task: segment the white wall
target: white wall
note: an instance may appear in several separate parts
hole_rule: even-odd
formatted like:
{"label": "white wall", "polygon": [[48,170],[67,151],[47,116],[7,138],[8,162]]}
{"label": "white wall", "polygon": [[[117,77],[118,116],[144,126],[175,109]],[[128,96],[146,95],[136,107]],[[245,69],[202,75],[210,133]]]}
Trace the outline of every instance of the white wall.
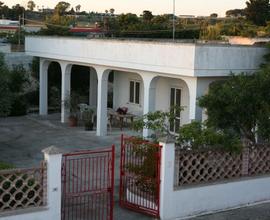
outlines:
{"label": "white wall", "polygon": [[75,63],[89,65],[102,65],[110,67],[112,69],[119,68],[142,71],[148,71],[165,74],[171,74],[181,76],[226,76],[233,71],[237,72],[255,70],[261,62],[262,56],[266,51],[264,48],[252,46],[226,46],[218,44],[213,45],[205,44],[200,44],[178,43],[159,41],[126,40],[112,39],[88,39],[61,37],[26,36],[26,51],[29,55],[53,59],[64,60]]}
{"label": "white wall", "polygon": [[[143,80],[140,75],[134,73],[118,71],[113,71],[115,72],[114,79],[114,108],[115,110],[119,107],[125,106],[129,108],[129,112],[138,115],[143,115],[143,109],[144,93]],[[181,97],[181,106],[185,107],[181,114],[181,125],[184,124],[189,123],[189,91],[187,85],[184,81],[180,79],[163,77],[158,77],[156,84],[156,88],[155,103],[154,110],[168,111],[170,106],[170,92],[171,88],[179,88],[182,90]],[[129,103],[129,84],[130,80],[135,80],[141,82],[140,103],[139,105],[131,103]]]}
{"label": "white wall", "polygon": [[162,150],[161,171],[161,194],[160,211],[161,219],[173,219],[205,214],[233,208],[237,208],[259,202],[266,201],[270,201],[270,176],[245,179],[240,179],[234,181],[187,188],[187,187],[178,190],[174,190],[174,163],[175,151],[174,144],[169,144],[161,143],[163,146]]}
{"label": "white wall", "polygon": [[[144,93],[143,81],[139,74],[134,73],[118,71],[114,71],[114,85],[113,83],[114,91],[114,109],[117,110],[117,108],[122,107],[128,107],[128,112],[132,113],[136,115],[143,115],[143,111]],[[134,104],[129,102],[129,89],[130,83],[129,85],[130,80],[135,80],[141,82],[140,89],[140,104]]]}
{"label": "white wall", "polygon": [[130,69],[177,74],[177,76],[180,69],[186,75],[193,75],[195,44],[177,44],[169,42],[153,41],[127,40],[103,39],[89,39],[61,37],[41,37],[27,36],[25,44],[27,53],[33,56],[70,61],[95,65],[102,65],[119,68],[126,68]]}
{"label": "white wall", "polygon": [[49,209],[43,208],[45,209],[39,208],[35,208],[37,209],[31,209],[28,211],[26,211],[24,210],[11,213],[9,214],[11,215],[6,215],[5,217],[1,217],[1,215],[0,214],[0,219],[3,220],[38,220],[47,220],[50,213]]}
{"label": "white wall", "polygon": [[188,123],[189,123],[189,92],[188,88],[186,84],[183,80],[172,78],[159,77],[157,81],[156,88],[156,92],[155,109],[157,110],[168,111],[170,106],[170,92],[171,88],[177,88],[181,89],[181,104],[184,108],[184,109],[181,113],[181,125]]}
{"label": "white wall", "polygon": [[33,57],[31,56],[26,55],[24,52],[12,52],[10,53],[5,53],[5,60],[8,67],[11,68],[14,66],[12,65],[17,65],[21,64],[23,65],[25,69],[30,70],[32,65]]}
{"label": "white wall", "polygon": [[229,45],[221,45],[217,46],[213,45],[197,45],[195,55],[196,53],[195,60],[195,76],[226,76],[231,73],[252,72],[256,70],[263,61],[263,55],[268,51],[262,47],[249,46]]}
{"label": "white wall", "polygon": [[[199,98],[202,96],[206,95],[208,93],[209,87],[210,84],[215,81],[227,79],[223,77],[198,77],[197,80],[197,86],[196,97]],[[201,108],[197,105],[196,110],[196,120],[201,121],[202,121],[206,120],[207,116],[206,115],[206,111]]]}

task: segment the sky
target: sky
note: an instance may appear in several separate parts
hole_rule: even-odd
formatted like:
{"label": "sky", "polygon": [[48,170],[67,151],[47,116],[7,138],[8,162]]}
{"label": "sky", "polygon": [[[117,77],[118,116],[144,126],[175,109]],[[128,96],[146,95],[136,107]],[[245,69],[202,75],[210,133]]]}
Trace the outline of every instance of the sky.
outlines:
{"label": "sky", "polygon": [[[149,10],[153,12],[153,14],[157,14],[172,13],[173,0],[64,0],[71,4],[74,7],[79,4],[82,6],[80,10],[103,12],[107,9],[114,8],[116,14],[123,13],[131,12],[132,13],[141,14],[143,10]],[[176,15],[195,15],[199,16],[202,15],[204,16],[209,15],[212,13],[216,13],[220,16],[224,16],[226,11],[230,9],[240,8],[244,8],[246,0],[175,0],[176,6]],[[53,8],[60,0],[33,0],[39,8],[46,7]],[[2,0],[6,5],[11,6],[19,3],[24,6],[28,5],[27,4],[28,0]]]}

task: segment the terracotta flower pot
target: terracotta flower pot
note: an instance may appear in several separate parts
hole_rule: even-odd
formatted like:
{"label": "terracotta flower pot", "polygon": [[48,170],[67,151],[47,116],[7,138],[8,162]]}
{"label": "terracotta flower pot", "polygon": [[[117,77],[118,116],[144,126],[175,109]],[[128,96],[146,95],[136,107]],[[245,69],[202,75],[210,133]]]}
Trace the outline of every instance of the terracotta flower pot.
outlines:
{"label": "terracotta flower pot", "polygon": [[77,117],[73,116],[70,116],[69,119],[69,126],[72,127],[76,127],[78,123],[78,121]]}

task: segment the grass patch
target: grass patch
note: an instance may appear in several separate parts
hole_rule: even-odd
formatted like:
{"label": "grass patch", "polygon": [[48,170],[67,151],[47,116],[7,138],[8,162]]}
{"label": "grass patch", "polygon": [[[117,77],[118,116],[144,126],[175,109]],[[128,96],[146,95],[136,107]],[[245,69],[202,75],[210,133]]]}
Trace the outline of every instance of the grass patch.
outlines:
{"label": "grass patch", "polygon": [[15,166],[11,164],[3,162],[0,161],[0,170],[11,169],[15,168]]}

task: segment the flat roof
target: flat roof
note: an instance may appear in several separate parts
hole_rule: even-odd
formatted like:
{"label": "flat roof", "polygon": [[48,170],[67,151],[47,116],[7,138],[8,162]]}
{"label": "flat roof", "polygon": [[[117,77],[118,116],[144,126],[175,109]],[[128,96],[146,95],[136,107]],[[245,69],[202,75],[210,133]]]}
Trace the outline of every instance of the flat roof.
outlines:
{"label": "flat roof", "polygon": [[100,38],[92,38],[73,36],[59,36],[39,35],[37,36],[31,35],[28,37],[43,38],[54,38],[59,39],[59,38],[75,40],[85,40],[102,41],[123,42],[128,42],[149,43],[157,43],[180,44],[189,45],[206,46],[235,47],[260,47],[258,48],[266,47],[266,43],[264,44],[242,45],[244,44],[231,44],[227,41],[212,41],[193,39],[175,39],[177,40],[169,39],[149,38],[109,38],[104,37]]}

